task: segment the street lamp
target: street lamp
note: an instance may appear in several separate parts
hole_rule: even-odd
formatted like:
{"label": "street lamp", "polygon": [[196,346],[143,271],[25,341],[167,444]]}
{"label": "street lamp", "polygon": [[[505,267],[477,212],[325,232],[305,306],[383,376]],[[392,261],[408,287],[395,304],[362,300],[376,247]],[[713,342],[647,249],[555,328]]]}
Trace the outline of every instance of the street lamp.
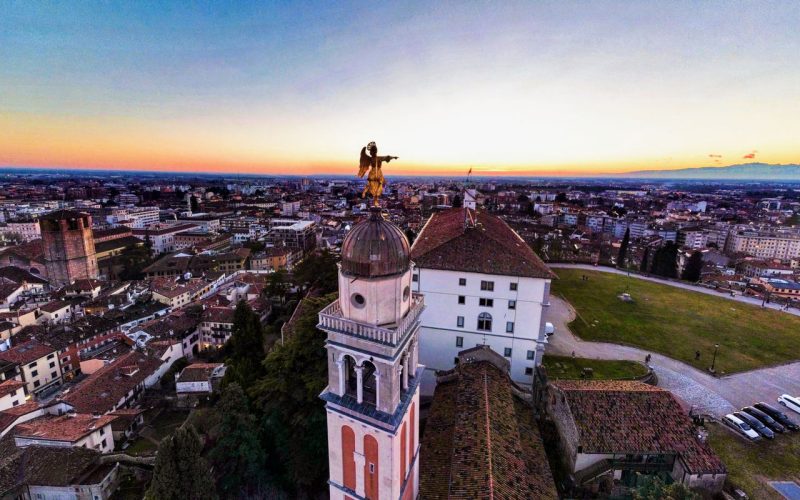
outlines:
{"label": "street lamp", "polygon": [[711,366],[710,370],[713,374],[715,371],[715,362],[717,354],[718,348],[719,348],[719,344],[715,344],[715,348]]}

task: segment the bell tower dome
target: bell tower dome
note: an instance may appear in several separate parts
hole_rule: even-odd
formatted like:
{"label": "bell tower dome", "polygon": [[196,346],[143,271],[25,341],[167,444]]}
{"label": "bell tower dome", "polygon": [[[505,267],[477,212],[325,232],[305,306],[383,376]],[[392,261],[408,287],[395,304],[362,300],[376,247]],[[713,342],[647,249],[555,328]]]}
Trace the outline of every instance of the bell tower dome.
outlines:
{"label": "bell tower dome", "polygon": [[352,228],[342,244],[342,260],[339,267],[339,298],[320,312],[318,327],[327,333],[328,367],[329,385],[320,397],[326,402],[329,449],[331,498],[406,499],[416,498],[418,491],[419,403],[419,383],[422,367],[418,365],[418,340],[419,318],[424,306],[422,296],[411,292],[412,268],[408,240],[399,228],[383,218],[380,208],[374,207],[367,218]]}

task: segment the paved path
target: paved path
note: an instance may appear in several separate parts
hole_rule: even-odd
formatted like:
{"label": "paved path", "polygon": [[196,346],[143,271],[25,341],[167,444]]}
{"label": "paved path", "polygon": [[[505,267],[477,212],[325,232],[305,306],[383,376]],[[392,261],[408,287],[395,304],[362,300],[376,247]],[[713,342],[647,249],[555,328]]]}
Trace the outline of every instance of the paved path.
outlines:
{"label": "paved path", "polygon": [[[647,281],[658,283],[718,297],[729,300],[745,303],[761,307],[762,303],[762,299],[749,296],[743,296],[739,294],[732,298],[729,294],[704,287],[695,285],[689,283],[649,276],[645,276],[637,273],[630,273],[630,277]],[[589,271],[595,271],[611,273],[623,275],[628,275],[627,271],[601,266],[596,266],[581,264],[572,264],[552,263],[547,266],[554,268],[582,269]],[[787,310],[780,305],[773,302],[765,305],[766,307],[798,316],[800,316],[800,309],[794,307]]]}
{"label": "paved path", "polygon": [[[658,385],[671,391],[691,406],[695,406],[702,411],[719,417],[736,409],[760,401],[775,403],[777,396],[786,393],[795,395],[800,394],[800,362],[736,374],[717,378],[686,364],[666,356],[632,347],[609,343],[583,341],[572,334],[567,325],[575,316],[574,308],[561,298],[551,295],[551,304],[545,312],[546,320],[554,324],[556,332],[550,339],[545,353],[570,356],[573,351],[577,357],[599,359],[644,361],[646,355],[651,354],[650,366],[655,370],[659,380]],[[796,420],[800,420],[800,415],[793,414]]]}

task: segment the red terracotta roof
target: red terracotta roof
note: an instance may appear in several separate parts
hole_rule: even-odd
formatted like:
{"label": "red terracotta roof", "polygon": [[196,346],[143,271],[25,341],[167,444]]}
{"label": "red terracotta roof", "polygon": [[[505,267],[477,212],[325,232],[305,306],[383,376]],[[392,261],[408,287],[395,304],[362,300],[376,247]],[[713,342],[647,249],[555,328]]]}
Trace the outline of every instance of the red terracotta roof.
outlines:
{"label": "red terracotta roof", "polygon": [[[74,407],[79,413],[105,413],[111,411],[116,404],[129,392],[141,383],[161,366],[163,362],[139,352],[133,351],[121,356],[113,362],[103,367],[78,384],[67,394],[63,397],[64,401]],[[135,366],[136,370],[131,370],[131,366]]]}
{"label": "red terracotta roof", "polygon": [[18,363],[22,365],[30,363],[55,351],[55,349],[35,340],[29,340],[6,351],[0,352],[0,360],[8,361]]}
{"label": "red terracotta roof", "polygon": [[37,418],[17,425],[13,432],[16,437],[57,441],[75,442],[98,429],[110,423],[118,417],[107,415],[97,418],[89,414],[67,414],[59,416],[50,415]]}
{"label": "red terracotta roof", "polygon": [[462,363],[445,378],[440,378],[427,421],[420,452],[420,498],[472,499],[477,498],[532,499],[556,499],[557,493],[538,429],[533,421],[532,409],[513,395],[512,383],[505,372],[489,361]]}
{"label": "red terracotta roof", "polygon": [[[552,279],[556,276],[551,271],[523,239],[503,221],[482,211],[476,211],[464,208],[456,208],[433,214],[416,239],[411,249],[411,258],[420,268],[472,272],[486,274]],[[466,223],[471,219],[475,224]]]}
{"label": "red terracotta roof", "polygon": [[726,468],[707,443],[697,440],[695,427],[671,392],[636,381],[590,381],[572,380],[551,382],[551,386],[565,396],[573,419],[578,431],[578,445],[582,447],[584,453],[622,453],[626,454],[673,453],[680,455],[691,473],[724,473]]}
{"label": "red terracotta roof", "polygon": [[20,388],[25,386],[25,383],[21,381],[13,379],[9,379],[0,383],[0,398],[15,392]]}

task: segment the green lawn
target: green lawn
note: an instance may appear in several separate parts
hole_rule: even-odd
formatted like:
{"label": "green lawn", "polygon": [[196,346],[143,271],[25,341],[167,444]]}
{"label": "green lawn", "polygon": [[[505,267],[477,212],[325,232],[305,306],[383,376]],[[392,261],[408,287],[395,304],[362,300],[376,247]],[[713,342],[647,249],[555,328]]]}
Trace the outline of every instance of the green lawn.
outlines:
{"label": "green lawn", "polygon": [[132,455],[152,455],[157,451],[158,445],[143,437],[139,437],[127,448],[122,452]]}
{"label": "green lawn", "polygon": [[[711,365],[715,342],[720,344],[716,362],[717,371],[721,373],[739,372],[800,359],[800,317],[735,301],[616,274],[575,269],[557,269],[558,279],[553,281],[552,292],[569,300],[579,315],[570,325],[572,332],[586,340],[613,342],[630,345],[671,356],[703,370]],[[629,292],[633,300],[627,303],[617,297],[624,292]],[[695,351],[701,351],[701,360],[695,360]],[[588,281],[581,280],[581,275],[588,275]]]}
{"label": "green lawn", "polygon": [[647,373],[647,369],[643,364],[632,361],[617,361],[599,360],[564,356],[544,355],[543,364],[547,370],[548,378],[553,379],[579,379],[583,368],[592,368],[593,372],[592,379],[598,380],[621,379],[632,379],[640,377]]}
{"label": "green lawn", "polygon": [[720,424],[708,424],[709,443],[725,464],[729,471],[728,482],[743,490],[753,499],[772,499],[779,500],[783,498],[766,481],[791,480],[800,481],[800,433],[796,432],[784,435],[779,435],[772,441],[765,440],[755,443],[746,441]]}

